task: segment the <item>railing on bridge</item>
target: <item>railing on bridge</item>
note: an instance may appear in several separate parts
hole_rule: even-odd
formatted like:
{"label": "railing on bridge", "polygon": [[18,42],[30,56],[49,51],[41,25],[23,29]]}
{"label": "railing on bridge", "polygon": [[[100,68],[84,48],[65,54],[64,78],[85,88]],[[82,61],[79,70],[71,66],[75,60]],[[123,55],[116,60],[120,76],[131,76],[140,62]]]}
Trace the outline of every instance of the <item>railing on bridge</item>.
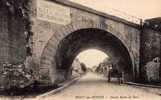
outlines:
{"label": "railing on bridge", "polygon": [[104,13],[108,13],[108,14],[116,16],[126,20],[130,22],[132,22],[139,25],[142,24],[143,20],[142,19],[135,16],[131,15],[127,13],[113,8],[108,7],[105,9],[109,8],[107,9],[109,10]]}
{"label": "railing on bridge", "polygon": [[[125,12],[121,11],[117,9],[115,9],[107,6],[105,7],[104,8],[99,10],[100,9],[95,9],[95,10],[111,15],[116,16],[120,18],[124,19],[130,22],[140,25],[142,23],[142,19],[135,16],[129,14]],[[73,0],[68,0],[71,1],[72,3],[81,4]],[[86,6],[87,8],[86,2],[84,2],[84,5],[82,2],[81,6],[83,4],[83,6]],[[91,5],[90,7],[88,6],[90,9],[94,9],[93,8]]]}

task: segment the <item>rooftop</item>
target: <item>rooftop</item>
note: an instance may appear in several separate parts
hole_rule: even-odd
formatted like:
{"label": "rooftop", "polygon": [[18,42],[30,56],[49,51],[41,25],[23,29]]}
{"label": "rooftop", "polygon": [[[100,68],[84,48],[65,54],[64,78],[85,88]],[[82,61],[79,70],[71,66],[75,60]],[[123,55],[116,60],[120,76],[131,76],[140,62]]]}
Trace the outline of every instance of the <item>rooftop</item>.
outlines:
{"label": "rooftop", "polygon": [[160,31],[161,33],[161,17],[156,17],[158,18],[154,18],[145,20],[145,25],[144,23],[145,26],[153,29],[157,31]]}

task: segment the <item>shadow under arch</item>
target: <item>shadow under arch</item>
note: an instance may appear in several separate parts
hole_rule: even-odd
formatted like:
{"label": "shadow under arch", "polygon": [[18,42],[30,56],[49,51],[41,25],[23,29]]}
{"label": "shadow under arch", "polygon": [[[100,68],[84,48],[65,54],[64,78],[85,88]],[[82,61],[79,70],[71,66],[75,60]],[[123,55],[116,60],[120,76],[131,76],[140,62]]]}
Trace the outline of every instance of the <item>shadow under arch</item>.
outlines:
{"label": "shadow under arch", "polygon": [[132,61],[129,53],[127,49],[120,39],[117,38],[117,37],[110,33],[106,31],[100,29],[94,28],[86,28],[84,29],[80,29],[71,33],[64,38],[59,42],[58,47],[56,51],[56,57],[55,55],[56,65],[56,69],[59,70],[64,70],[65,73],[64,76],[68,76],[68,71],[70,68],[73,61],[78,54],[83,51],[88,49],[95,48],[102,51],[107,54],[109,55],[113,62],[119,69],[120,70],[124,70],[128,77],[126,79],[130,81],[134,79],[135,75],[134,73]]}

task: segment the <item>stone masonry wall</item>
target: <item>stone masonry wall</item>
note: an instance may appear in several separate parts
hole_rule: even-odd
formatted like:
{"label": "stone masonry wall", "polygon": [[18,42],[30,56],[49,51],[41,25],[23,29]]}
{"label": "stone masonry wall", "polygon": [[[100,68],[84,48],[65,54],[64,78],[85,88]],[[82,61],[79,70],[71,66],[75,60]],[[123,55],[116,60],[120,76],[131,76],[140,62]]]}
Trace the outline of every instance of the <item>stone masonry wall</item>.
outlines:
{"label": "stone masonry wall", "polygon": [[1,45],[0,50],[0,66],[1,68],[3,63],[8,61],[8,56],[6,55],[9,55],[8,48],[8,24],[7,13],[4,8],[0,7],[0,47]]}
{"label": "stone masonry wall", "polygon": [[0,53],[0,62],[1,64],[6,63],[10,63],[14,64],[23,63],[25,59],[26,55],[26,49],[25,44],[26,44],[24,32],[24,24],[22,20],[22,18],[15,14],[11,14],[13,13],[5,6],[1,6],[0,9],[0,40],[0,46],[1,44]]}
{"label": "stone masonry wall", "polygon": [[[32,55],[32,62],[31,67],[35,67],[35,70],[39,72],[42,76],[46,76],[47,80],[54,82],[57,74],[55,60],[54,58],[56,54],[59,42],[71,33],[77,30],[87,28],[97,28],[106,31],[110,33],[119,39],[124,45],[128,51],[132,61],[133,68],[134,74],[135,72],[135,77],[139,78],[139,75],[146,75],[141,77],[145,80],[152,81],[156,81],[160,80],[161,73],[160,72],[160,60],[161,54],[160,49],[161,43],[160,32],[155,31],[151,29],[144,27],[142,31],[138,26],[129,24],[125,22],[119,21],[119,18],[112,19],[111,17],[107,17],[98,13],[94,13],[98,11],[90,11],[84,10],[78,7],[72,7],[65,4],[42,0],[31,0],[31,5],[29,5],[31,10],[25,7],[27,6],[21,6],[28,0],[24,0],[24,2],[17,3],[13,0],[0,0],[0,44],[1,48],[0,49],[0,66],[1,68],[3,63],[9,63],[16,64],[23,63],[28,55],[27,52],[26,45],[28,44],[30,47]],[[27,41],[28,34],[30,35]],[[14,3],[18,5],[13,6]],[[141,58],[141,63],[139,62]]]}
{"label": "stone masonry wall", "polygon": [[[40,17],[41,13],[38,17],[39,12],[37,11],[41,10],[41,7],[39,7],[38,2],[38,0],[33,0],[32,11],[32,18],[31,18],[33,22],[32,29],[33,34],[34,32],[33,41],[33,58],[35,63],[40,67],[46,71],[42,71],[41,73],[46,72],[46,74],[49,74],[51,70],[48,65],[42,66],[40,65],[40,61],[43,55],[44,49],[49,47],[48,46],[49,40],[53,37],[58,38],[54,40],[53,39],[53,44],[52,44],[55,51],[50,50],[52,51],[50,52],[56,52],[56,46],[53,45],[55,45],[61,40],[59,40],[62,36],[62,38],[65,36],[63,36],[66,31],[66,33],[70,30],[72,30],[65,26],[67,26],[71,25],[73,30],[73,31],[77,31],[73,29],[78,29],[82,27],[87,28],[95,27],[94,25],[98,24],[101,27],[111,33],[123,42],[123,43],[127,48],[130,54],[133,64],[134,67],[137,74],[139,71],[139,58],[140,38],[140,32],[138,28],[133,26],[128,25],[124,23],[115,21],[111,19],[110,19],[94,14],[74,8],[66,6],[63,5],[64,9],[65,8],[70,10],[66,13],[70,13],[70,18],[66,20],[68,23],[63,24],[58,21],[60,20],[56,20],[57,17],[51,21],[52,20],[46,20],[42,14],[43,18]],[[59,4],[52,2],[48,2],[50,3],[54,3],[56,7],[55,7],[55,11],[54,12],[59,14],[61,13],[59,13],[62,8],[57,7],[58,6],[63,6],[60,4]],[[82,26],[78,23],[88,23],[90,27]],[[49,63],[50,61],[51,60],[47,60],[46,63]],[[44,14],[48,14],[47,12],[43,12]],[[58,15],[54,15],[53,17],[56,16]],[[50,9],[48,9],[49,11],[50,13]],[[63,17],[63,15],[59,17]],[[49,15],[46,17],[50,17]],[[68,22],[69,20],[70,22],[70,23]],[[53,60],[52,63],[54,63]],[[54,67],[54,65],[51,66]],[[49,67],[44,67],[47,66]]]}
{"label": "stone masonry wall", "polygon": [[[142,56],[141,64],[142,68],[141,69],[144,76],[142,76],[143,80],[151,82],[152,81],[158,81],[160,80],[159,76],[160,70],[160,63],[161,51],[160,53],[161,49],[160,47],[161,45],[161,39],[160,32],[155,31],[151,29],[144,27],[141,39],[141,58]],[[152,72],[153,73],[153,77],[150,76],[152,76]],[[148,78],[150,77],[152,78],[150,79]],[[149,73],[151,74],[148,74]]]}

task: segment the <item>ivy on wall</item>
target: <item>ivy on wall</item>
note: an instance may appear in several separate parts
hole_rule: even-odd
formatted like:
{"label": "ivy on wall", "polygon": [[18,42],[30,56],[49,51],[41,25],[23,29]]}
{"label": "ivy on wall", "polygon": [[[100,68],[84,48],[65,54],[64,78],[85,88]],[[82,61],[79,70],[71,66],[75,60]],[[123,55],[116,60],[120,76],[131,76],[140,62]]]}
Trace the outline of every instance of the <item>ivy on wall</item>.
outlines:
{"label": "ivy on wall", "polygon": [[[9,67],[9,69],[13,71],[11,71],[5,70],[3,72],[8,74],[6,75],[5,73],[4,78],[5,76],[4,81],[7,82],[6,78],[9,81],[13,81],[12,84],[3,84],[3,82],[0,82],[0,88],[1,86],[6,87],[11,87],[13,85],[18,88],[22,88],[21,86],[26,87],[26,84],[31,84],[31,80],[33,82],[35,75],[34,75],[32,70],[29,68],[31,64],[30,63],[32,57],[32,53],[33,41],[32,43],[33,32],[31,31],[32,26],[31,13],[31,8],[32,0],[0,0],[0,8],[2,8],[2,10],[6,10],[9,22],[14,20],[18,21],[23,21],[20,23],[23,23],[23,26],[19,26],[23,28],[23,30],[24,30],[22,34],[26,35],[25,36],[26,42],[26,59],[23,63],[22,61],[23,64],[16,65],[12,64],[5,64],[4,62],[3,67],[5,68]],[[16,75],[13,73],[17,72],[20,74]],[[7,75],[11,75],[13,77],[8,77]],[[13,20],[10,20],[10,18],[13,19]],[[15,70],[12,70],[13,68]],[[3,75],[2,73],[1,77]],[[30,78],[27,77],[30,76]],[[22,78],[22,79],[19,78],[23,77]],[[10,34],[12,34],[11,32]],[[33,77],[33,81],[32,79]],[[13,27],[14,29],[14,26]],[[13,67],[14,66],[16,67]],[[23,73],[25,74],[22,74]],[[17,78],[14,78],[15,77]],[[21,85],[20,84],[21,82]]]}
{"label": "ivy on wall", "polygon": [[24,33],[26,37],[26,43],[27,41],[26,48],[27,56],[32,56],[32,41],[33,31],[32,33],[31,28],[32,22],[30,18],[30,14],[31,0],[0,0],[0,6],[3,7],[7,8],[9,16],[9,17],[13,17],[20,18],[23,20],[24,26]]}

